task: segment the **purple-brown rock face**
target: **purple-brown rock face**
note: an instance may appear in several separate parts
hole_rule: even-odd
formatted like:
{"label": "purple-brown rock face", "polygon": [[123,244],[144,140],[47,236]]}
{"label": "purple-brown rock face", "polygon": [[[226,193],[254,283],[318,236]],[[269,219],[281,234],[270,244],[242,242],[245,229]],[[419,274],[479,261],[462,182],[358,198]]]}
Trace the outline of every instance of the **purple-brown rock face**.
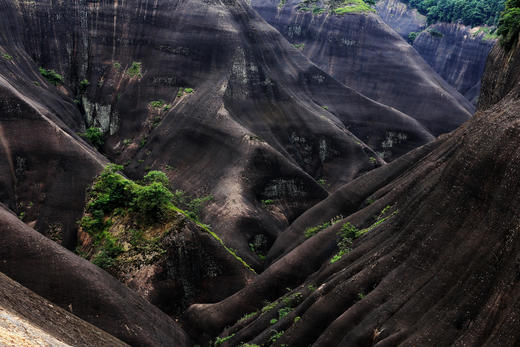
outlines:
{"label": "purple-brown rock face", "polygon": [[[0,0],[0,163],[0,271],[21,285],[0,274],[0,287],[11,294],[0,298],[0,308],[12,312],[0,317],[0,330],[5,319],[23,319],[29,331],[38,328],[40,338],[77,345],[187,346],[217,344],[235,346],[243,344],[304,346],[407,345],[515,345],[520,338],[516,324],[519,313],[517,211],[517,114],[520,109],[516,76],[518,47],[509,52],[494,48],[484,81],[480,112],[462,127],[433,141],[436,135],[453,130],[470,117],[471,105],[442,79],[401,38],[373,14],[356,14],[343,17],[294,14],[293,4],[286,3],[276,21],[292,43],[306,45],[294,47],[244,1],[26,1]],[[76,253],[98,251],[100,240],[78,228],[92,181],[110,161],[124,165],[124,174],[135,181],[154,168],[165,172],[173,189],[182,189],[194,197],[214,196],[200,215],[202,222],[181,211],[165,224],[158,220],[145,227],[131,219],[132,205],[100,217],[107,227],[100,231],[114,238],[145,233],[164,236],[159,247],[132,254],[113,276],[69,251],[82,242]],[[85,140],[83,134],[91,125],[103,131],[103,144]],[[45,308],[31,315],[29,308],[50,303],[62,309]],[[71,327],[54,327],[41,316],[55,322],[71,321]],[[265,13],[275,22],[274,12],[269,4]]]}
{"label": "purple-brown rock face", "polygon": [[[520,167],[515,159],[519,155],[518,116],[520,109],[518,74],[514,77],[509,73],[518,70],[519,45],[508,52],[495,46],[486,70],[480,109],[471,120],[453,132],[349,183],[300,216],[278,240],[274,248],[279,250],[270,266],[248,286],[222,302],[210,305],[193,305],[185,314],[189,322],[200,322],[203,331],[230,337],[227,341],[231,347],[242,341],[254,344],[333,346],[399,345],[406,346],[508,346],[518,344],[520,332],[517,328],[520,297],[520,237],[516,231],[519,222],[518,199]],[[306,239],[307,227],[321,225],[335,216],[348,216]]]}
{"label": "purple-brown rock face", "polygon": [[477,29],[473,29],[457,24],[440,23],[430,26],[429,30],[439,34],[432,34],[427,30],[419,34],[414,41],[413,46],[421,55],[446,81],[452,85],[476,106],[480,91],[480,83],[484,70],[487,57],[496,40],[490,39],[486,39],[484,33],[478,33]]}
{"label": "purple-brown rock face", "polygon": [[[376,152],[390,159],[432,139],[432,135],[459,124],[470,115],[455,103],[454,115],[446,115],[444,128],[440,119],[432,120],[436,131],[430,131],[429,125],[387,106],[374,101],[343,85],[312,64],[266,23],[247,5],[241,2],[223,3],[162,1],[155,3],[101,1],[64,3],[2,1],[2,7],[7,16],[2,22],[2,49],[6,58],[0,60],[2,72],[2,150],[8,159],[2,163],[2,201],[39,231],[73,248],[75,244],[75,223],[81,213],[85,189],[106,161],[76,135],[90,125],[99,127],[106,135],[103,151],[110,160],[126,165],[125,174],[138,178],[149,169],[166,170],[174,187],[198,196],[213,194],[215,202],[206,209],[205,218],[230,247],[236,249],[254,266],[260,266],[260,260],[249,248],[250,241],[261,236],[270,245],[280,231],[306,209],[327,196],[327,192],[382,164]],[[64,83],[56,89],[37,72],[39,67],[53,70],[64,76]],[[268,209],[261,201],[271,201]],[[420,119],[428,120],[426,112]]]}
{"label": "purple-brown rock face", "polygon": [[[412,47],[374,13],[352,13],[341,15],[324,12],[320,14],[299,10],[299,0],[287,1],[282,7],[274,0],[253,0],[252,5],[268,22],[276,28],[305,55],[318,66],[339,81],[371,98],[397,109],[415,119],[431,133],[436,136],[454,129],[467,119],[474,109],[470,103],[439,76],[421,57]],[[394,157],[390,148],[386,154],[383,150],[382,155],[389,159]],[[389,142],[399,143],[399,133],[392,138],[388,138]]]}
{"label": "purple-brown rock face", "polygon": [[428,26],[426,18],[408,5],[398,0],[381,0],[376,3],[377,14],[407,41],[410,33],[415,32],[417,36],[412,45],[430,66],[443,78],[469,100],[472,104],[477,105],[480,88],[480,81],[482,77],[487,57],[496,40],[491,37],[486,37],[485,33],[476,28],[467,27],[461,24],[449,23],[439,23]]}

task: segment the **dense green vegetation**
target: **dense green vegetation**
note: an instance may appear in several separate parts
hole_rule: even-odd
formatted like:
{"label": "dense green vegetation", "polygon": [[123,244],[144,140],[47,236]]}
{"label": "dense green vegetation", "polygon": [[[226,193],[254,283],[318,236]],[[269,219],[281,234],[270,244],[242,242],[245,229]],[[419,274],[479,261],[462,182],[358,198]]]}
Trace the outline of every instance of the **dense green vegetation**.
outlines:
{"label": "dense green vegetation", "polygon": [[140,78],[142,77],[142,63],[140,62],[133,62],[131,66],[126,70],[126,75],[127,75],[133,78],[135,77]]}
{"label": "dense green vegetation", "polygon": [[304,0],[298,4],[298,11],[309,12],[313,14],[320,14],[325,12],[332,13],[340,15],[351,13],[356,13],[375,12],[375,9],[370,6],[375,5],[376,0],[333,0],[323,1],[322,3],[317,0]]}
{"label": "dense green vegetation", "polygon": [[[171,192],[167,176],[161,171],[149,171],[139,183],[123,177],[119,172],[123,170],[123,166],[117,165],[108,165],[96,180],[88,193],[88,200],[83,218],[79,221],[82,231],[91,236],[96,250],[92,260],[97,265],[107,270],[115,268],[118,264],[120,254],[129,251],[123,249],[122,243],[118,236],[112,232],[111,228],[115,219],[126,218],[138,229],[134,230],[123,230],[119,236],[124,237],[132,246],[132,250],[142,254],[149,253],[153,256],[159,255],[165,252],[161,247],[161,236],[151,237],[142,231],[152,228],[161,226],[178,219],[179,214],[186,216],[207,232],[214,238],[233,256],[250,270],[255,271],[246,263],[213,232],[208,225],[202,224],[198,219],[202,205],[213,198],[209,196],[200,198],[191,198],[181,191]],[[185,207],[185,211],[177,206]]]}
{"label": "dense green vegetation", "polygon": [[54,70],[49,70],[41,67],[40,66],[39,71],[43,77],[47,79],[50,83],[56,86],[63,84],[64,80],[63,76],[59,74]]}
{"label": "dense green vegetation", "polygon": [[504,0],[402,0],[403,2],[408,3],[413,7],[418,9],[419,12],[426,16],[429,24],[437,22],[454,22],[461,21],[463,24],[472,26],[487,25],[497,25],[500,14],[504,7]]}
{"label": "dense green vegetation", "polygon": [[501,37],[500,42],[505,48],[510,48],[517,39],[520,32],[520,0],[507,0],[506,4],[506,8],[502,14],[499,21],[499,26],[497,32]]}
{"label": "dense green vegetation", "polygon": [[375,12],[375,9],[371,7],[368,3],[368,1],[358,0],[344,0],[342,4],[338,7],[334,8],[333,11],[336,14],[359,13],[370,12]]}
{"label": "dense green vegetation", "polygon": [[80,133],[79,135],[87,139],[92,145],[98,149],[100,149],[102,145],[103,146],[104,142],[103,138],[103,134],[100,128],[94,127],[89,127],[86,131],[85,133]]}

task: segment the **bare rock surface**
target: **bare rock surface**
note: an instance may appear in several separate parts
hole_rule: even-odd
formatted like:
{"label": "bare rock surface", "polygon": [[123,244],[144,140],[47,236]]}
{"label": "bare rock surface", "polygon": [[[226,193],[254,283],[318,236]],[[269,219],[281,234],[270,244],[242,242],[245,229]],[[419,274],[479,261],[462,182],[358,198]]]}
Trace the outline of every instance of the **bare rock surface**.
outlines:
{"label": "bare rock surface", "polygon": [[480,81],[482,77],[487,57],[491,49],[496,42],[495,38],[486,36],[485,32],[478,27],[472,28],[456,23],[439,23],[428,25],[426,17],[417,12],[417,10],[398,0],[381,0],[376,3],[377,13],[383,20],[406,40],[409,40],[409,34],[414,32],[417,36],[411,44],[430,66],[451,85],[469,100],[473,105],[477,105],[480,88]]}
{"label": "bare rock surface", "polygon": [[96,327],[78,318],[74,314],[55,305],[32,292],[0,272],[0,289],[2,294],[0,298],[0,345],[5,346],[99,346],[105,345],[114,346],[129,346]]}
{"label": "bare rock surface", "polygon": [[[0,208],[0,244],[0,271],[40,296],[114,336],[131,345],[146,345],[157,346],[164,345],[189,346],[189,339],[177,323],[157,308],[120,283],[106,272],[43,236],[22,222],[14,215],[4,208]],[[11,308],[17,310],[22,303],[14,301]]]}
{"label": "bare rock surface", "polygon": [[[142,177],[144,172],[154,168],[166,171],[174,188],[184,190],[195,196],[214,195],[214,201],[206,210],[203,218],[225,242],[255,267],[262,267],[262,260],[250,250],[249,243],[259,237],[268,241],[268,248],[280,232],[301,213],[327,196],[328,192],[385,162],[376,153],[383,153],[391,159],[433,139],[432,133],[421,122],[395,109],[377,102],[342,84],[306,59],[244,2],[171,1],[151,2],[130,1],[24,2],[1,0],[4,14],[0,44],[7,57],[0,60],[2,150],[8,160],[1,163],[0,199],[32,226],[70,249],[75,248],[76,222],[81,214],[86,188],[107,161],[76,135],[91,126],[99,127],[105,134],[105,144],[100,150],[109,160],[126,165],[125,173],[131,178]],[[53,69],[63,76],[63,84],[55,88],[38,73],[38,67]],[[458,123],[469,116],[455,112],[453,122]]]}
{"label": "bare rock surface", "polygon": [[430,65],[449,83],[469,100],[475,103],[480,91],[480,81],[482,77],[489,52],[496,42],[496,39],[486,39],[484,32],[478,32],[478,28],[473,29],[460,24],[446,23],[439,23],[431,26],[425,31],[421,32],[413,42],[413,46]]}
{"label": "bare rock surface", "polygon": [[[515,345],[520,338],[517,326],[520,296],[518,217],[517,204],[519,185],[517,180],[519,167],[514,159],[518,156],[518,114],[520,110],[518,76],[508,78],[498,92],[492,74],[505,63],[505,75],[514,70],[519,53],[518,46],[508,53],[497,46],[486,70],[483,94],[498,101],[479,110],[472,119],[450,134],[354,181],[341,189],[353,194],[331,196],[305,213],[309,218],[307,226],[319,224],[327,217],[326,212],[350,214],[345,218],[312,236],[277,260],[247,287],[223,301],[212,305],[192,305],[185,316],[189,322],[197,321],[205,332],[220,334],[230,346],[245,342],[255,344],[333,346],[397,345],[404,346],[445,346],[497,346]],[[345,249],[344,231],[353,227],[357,230]]]}
{"label": "bare rock surface", "polygon": [[[290,0],[279,6],[276,0],[255,0],[251,4],[267,21],[277,29],[306,56],[318,66],[339,81],[369,97],[399,110],[416,120],[435,136],[451,131],[468,119],[474,110],[473,106],[430,67],[412,47],[374,13],[349,13],[342,15],[326,12],[318,14],[299,10],[300,0]],[[401,141],[402,135],[395,133],[387,138],[388,153],[382,152],[383,157],[394,158],[391,147]]]}

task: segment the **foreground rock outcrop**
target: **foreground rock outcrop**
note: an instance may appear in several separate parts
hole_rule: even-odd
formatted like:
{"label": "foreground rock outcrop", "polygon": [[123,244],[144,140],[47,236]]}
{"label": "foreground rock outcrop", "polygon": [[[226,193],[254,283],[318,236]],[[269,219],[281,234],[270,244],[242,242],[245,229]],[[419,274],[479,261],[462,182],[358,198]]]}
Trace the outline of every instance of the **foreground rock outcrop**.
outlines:
{"label": "foreground rock outcrop", "polygon": [[0,287],[2,295],[0,299],[0,345],[5,346],[35,346],[39,345],[48,346],[99,346],[103,345],[116,346],[128,346],[128,345],[92,325],[81,320],[71,313],[56,306],[15,282],[0,272]]}
{"label": "foreground rock outcrop", "polygon": [[0,206],[0,244],[0,271],[45,299],[127,343],[133,345],[159,346],[163,345],[190,346],[189,338],[173,319],[126,287],[100,268],[70,252],[25,224],[4,208]]}

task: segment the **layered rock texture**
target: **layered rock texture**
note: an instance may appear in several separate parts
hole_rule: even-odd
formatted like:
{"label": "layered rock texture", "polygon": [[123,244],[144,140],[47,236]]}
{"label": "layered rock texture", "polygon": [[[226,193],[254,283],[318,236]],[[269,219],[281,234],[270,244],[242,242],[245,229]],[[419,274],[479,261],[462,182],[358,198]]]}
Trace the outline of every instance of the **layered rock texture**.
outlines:
{"label": "layered rock texture", "polygon": [[[438,75],[420,56],[420,55],[374,13],[350,13],[342,15],[327,12],[317,13],[310,11],[302,11],[298,0],[288,1],[281,6],[275,0],[254,0],[251,4],[269,23],[275,27],[292,43],[297,47],[312,61],[339,81],[376,100],[402,111],[422,124],[435,136],[452,130],[466,120],[473,111],[473,106]],[[389,141],[399,142],[399,133]],[[327,4],[317,3],[323,7]],[[390,153],[382,155],[391,157]],[[411,88],[412,80],[415,87]]]}
{"label": "layered rock texture", "polygon": [[[6,17],[2,22],[1,48],[2,150],[8,160],[2,162],[1,200],[33,227],[71,249],[75,247],[76,222],[81,215],[85,189],[107,161],[77,136],[89,126],[100,127],[105,134],[105,145],[100,149],[110,160],[126,165],[125,173],[133,179],[152,169],[166,170],[174,189],[182,189],[195,196],[214,195],[214,203],[208,206],[204,218],[231,248],[236,249],[252,266],[261,267],[261,260],[247,246],[256,236],[268,240],[269,246],[280,232],[303,211],[327,196],[327,192],[384,163],[376,151],[389,160],[431,140],[434,134],[452,129],[470,115],[447,92],[441,100],[452,101],[453,115],[426,112],[415,118],[372,100],[343,85],[312,64],[244,3],[222,3],[161,1],[157,3],[126,2],[121,4],[108,1],[63,3],[44,1],[34,3],[2,0],[1,5]],[[39,74],[38,67],[64,75],[56,88]],[[269,209],[261,201],[270,201]]]}
{"label": "layered rock texture", "polygon": [[485,33],[459,24],[440,23],[430,26],[428,30],[421,32],[414,41],[413,46],[421,55],[446,81],[452,85],[469,100],[474,104],[477,103],[480,90],[480,81],[484,71],[487,57],[496,40],[492,39],[486,39]]}
{"label": "layered rock texture", "polygon": [[[372,345],[516,345],[520,339],[517,323],[519,313],[518,206],[517,127],[519,46],[507,52],[496,46],[492,51],[476,116],[448,135],[433,139],[468,119],[473,106],[441,79],[412,48],[374,14],[317,15],[295,12],[295,3],[265,4],[266,18],[290,25],[293,46],[243,1],[77,1],[69,2],[0,0],[0,154],[0,272],[0,342],[5,344],[100,345],[164,346],[221,345],[359,346]],[[198,219],[184,211],[146,224],[135,219],[136,207],[127,202],[101,212],[102,236],[122,243],[119,266],[107,267],[108,273],[69,250],[93,260],[102,244],[77,225],[82,215],[95,214],[89,208],[92,182],[110,161],[125,165],[119,177],[140,182],[144,173],[157,168],[167,173],[166,186],[187,191],[192,197],[213,196]],[[85,141],[83,133],[92,126],[102,129],[103,141]],[[337,62],[341,56],[356,69],[350,70]],[[317,66],[304,55],[323,62]]]}
{"label": "layered rock texture", "polygon": [[[520,110],[518,75],[510,74],[518,68],[519,46],[507,53],[497,46],[492,52],[484,79],[481,108],[472,119],[455,131],[351,182],[305,213],[287,231],[292,234],[280,241],[278,249],[284,249],[269,268],[241,291],[216,305],[193,305],[186,314],[190,322],[199,322],[202,332],[221,332],[231,346],[242,341],[255,344],[333,346],[390,345],[419,346],[505,346],[516,345],[520,338],[517,327],[520,297],[519,247],[517,199],[519,186],[517,178],[519,167],[514,159],[518,154],[518,114]],[[318,225],[338,215],[348,216],[306,239],[305,227]],[[495,73],[505,65],[504,73]]]}
{"label": "layered rock texture", "polygon": [[15,282],[0,272],[0,287],[2,294],[0,298],[0,345],[5,346],[98,346],[104,345],[115,346],[128,346],[128,345],[88,323],[79,319],[69,311],[68,312],[58,307]]}
{"label": "layered rock texture", "polygon": [[427,19],[414,8],[398,0],[378,0],[375,7],[379,16],[391,27],[406,40],[407,40],[410,33],[415,32],[420,32],[427,27]]}
{"label": "layered rock texture", "polygon": [[[72,253],[37,232],[22,222],[14,215],[2,207],[0,211],[0,242],[2,246],[0,250],[0,271],[45,299],[131,345],[164,345],[189,346],[189,338],[178,326],[176,322],[157,308],[123,285],[107,273],[96,266]],[[18,309],[13,298],[13,309]],[[26,312],[30,319],[30,312]]]}
{"label": "layered rock texture", "polygon": [[457,23],[439,23],[428,26],[426,18],[408,5],[396,0],[382,0],[377,2],[376,7],[379,16],[407,41],[410,33],[415,32],[417,36],[412,45],[434,70],[469,100],[472,104],[477,105],[480,89],[480,81],[483,74],[487,56],[496,41],[493,37],[489,37],[477,28],[471,28]]}

